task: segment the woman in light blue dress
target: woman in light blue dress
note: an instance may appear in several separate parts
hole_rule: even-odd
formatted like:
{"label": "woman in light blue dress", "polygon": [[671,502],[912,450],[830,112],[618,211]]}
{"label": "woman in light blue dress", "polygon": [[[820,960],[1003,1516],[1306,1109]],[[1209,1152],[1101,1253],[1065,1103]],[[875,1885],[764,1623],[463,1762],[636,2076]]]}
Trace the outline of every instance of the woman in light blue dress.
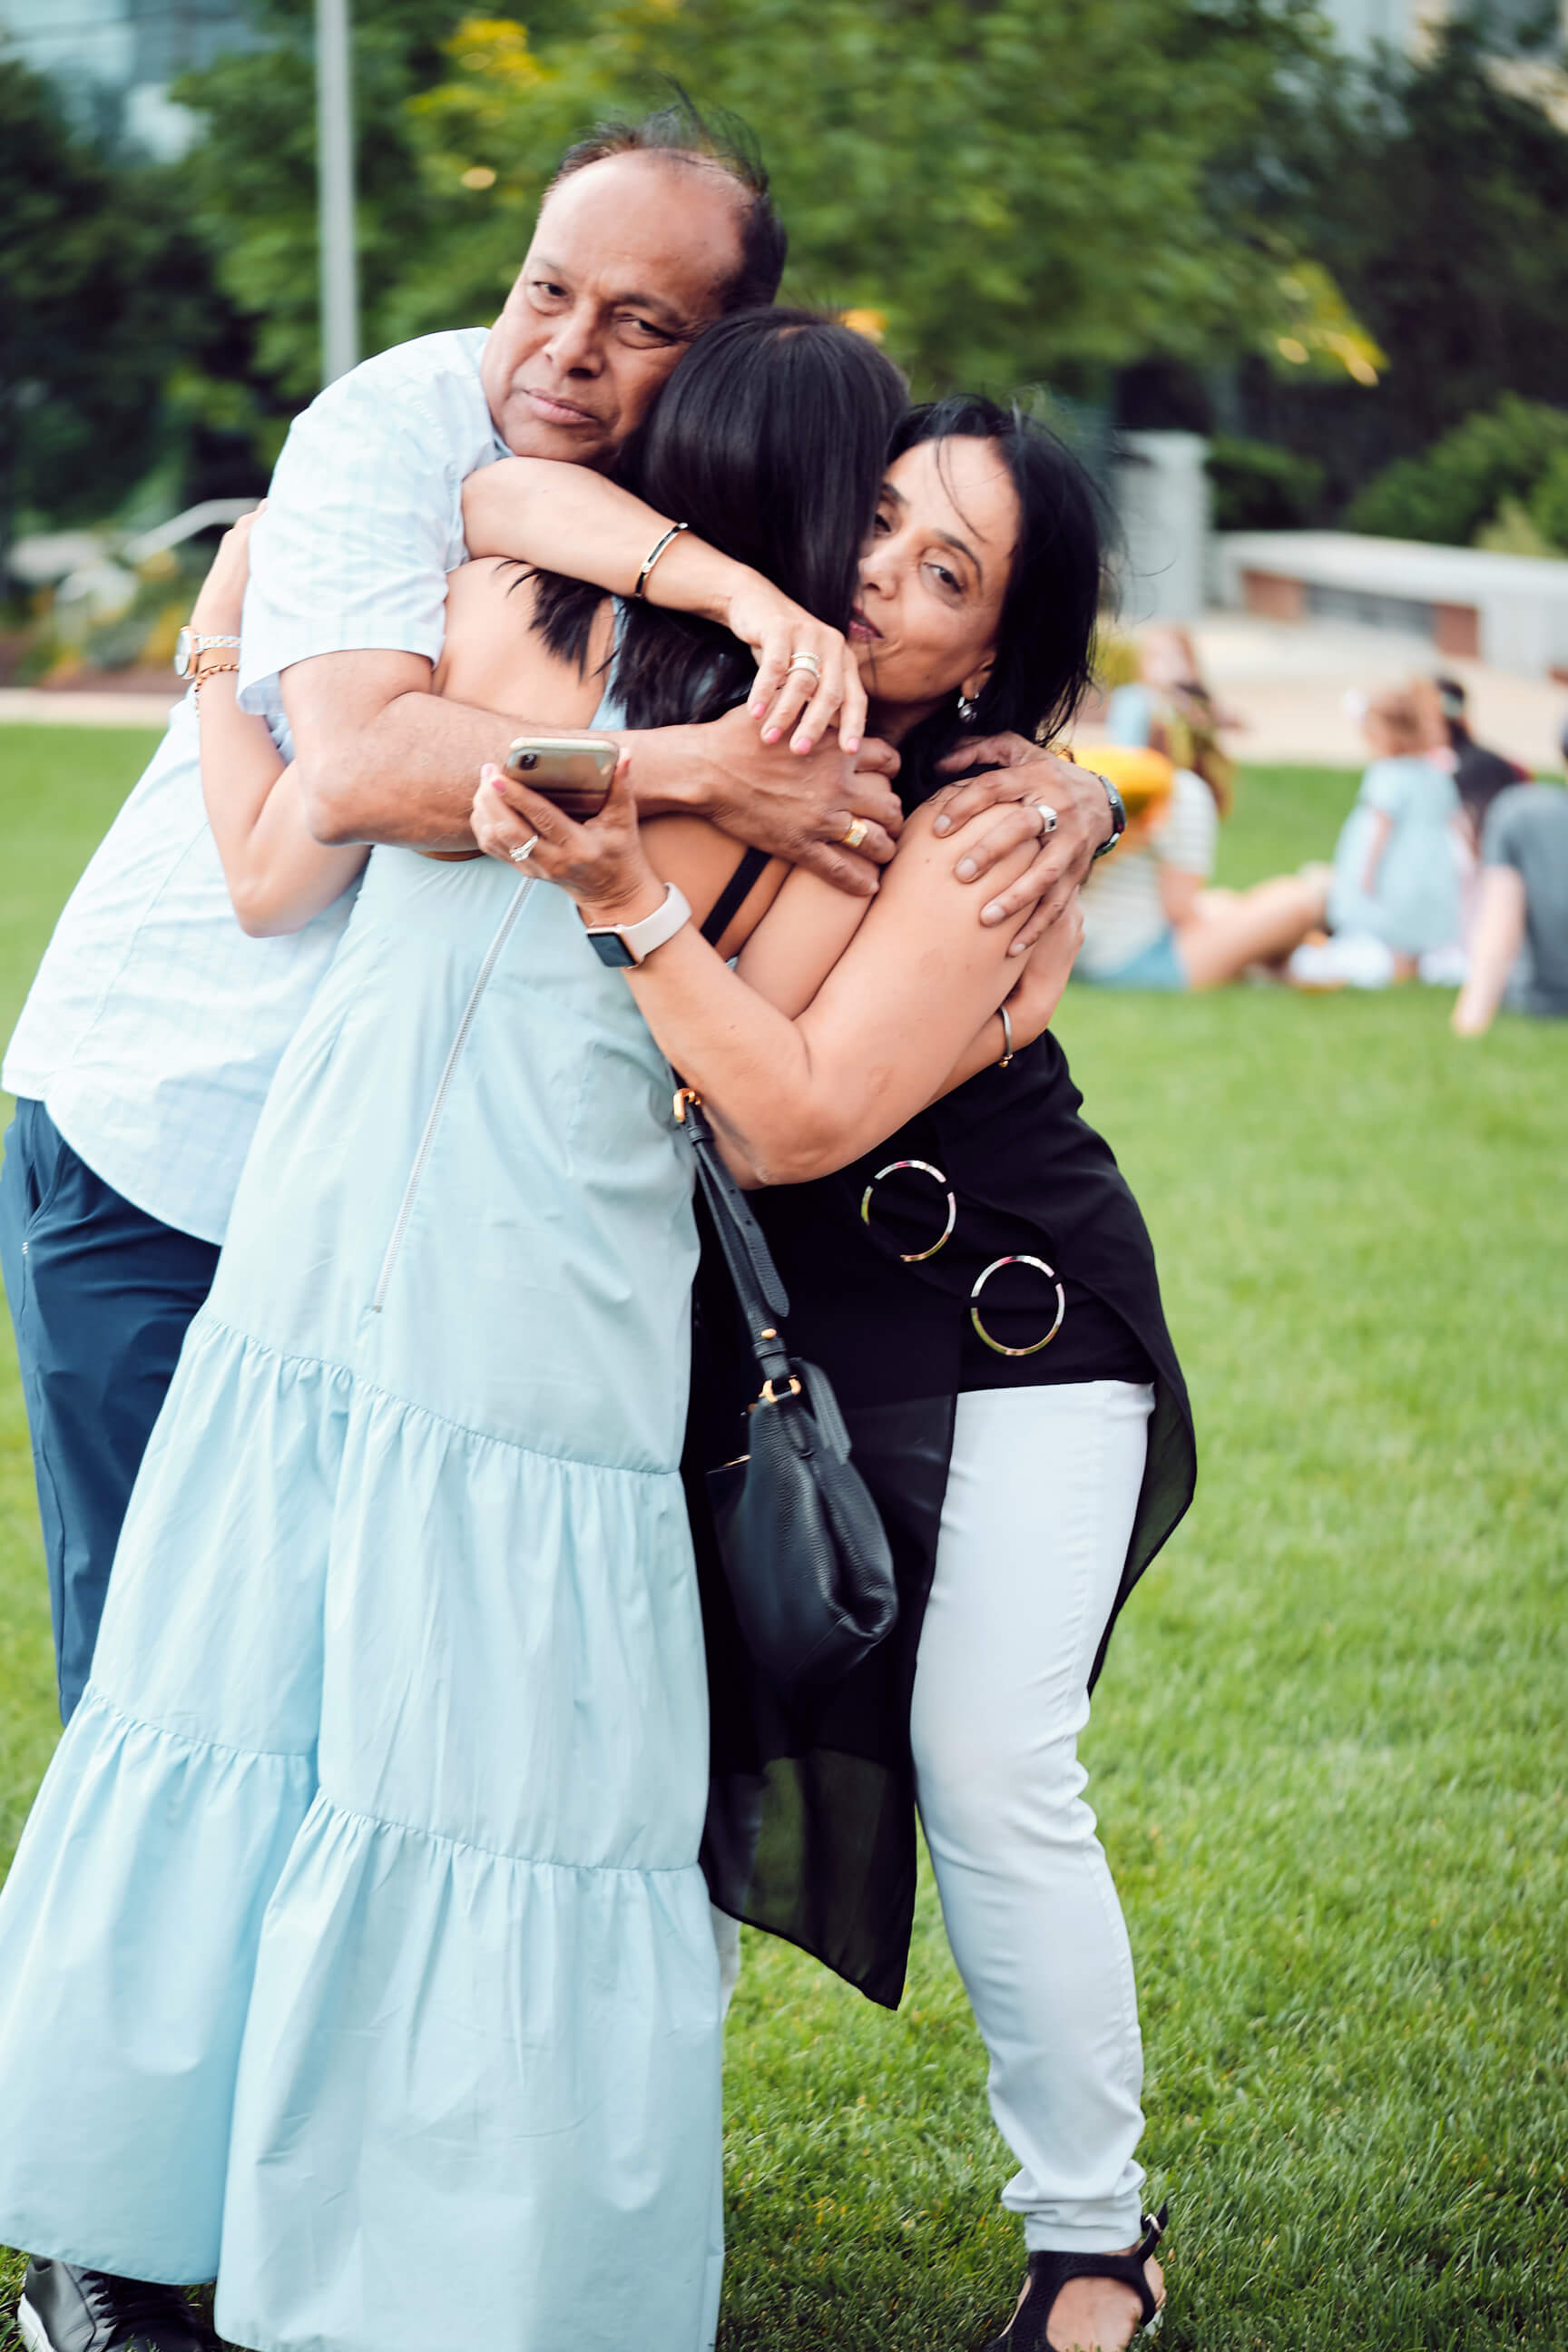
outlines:
{"label": "woman in light blue dress", "polygon": [[[218,2279],[218,2326],[258,2352],[413,2352],[443,2342],[538,2352],[702,2352],[714,2337],[721,2272],[720,1984],[698,1858],[709,1765],[701,1629],[679,1476],[695,1235],[668,1067],[619,977],[595,959],[568,898],[492,860],[456,864],[377,848],[337,960],[278,1075],[239,1192],[217,1283],[192,1329],[127,1517],[91,1682],[49,1769],[0,1907],[0,2237],[47,2257],[140,2280]],[[777,577],[803,605],[847,614],[900,381],[858,337],[781,317],[712,329],[666,394],[669,434],[748,336],[761,423],[731,441],[709,536],[769,481]],[[1004,931],[983,931],[945,851],[907,869],[910,973],[951,935],[950,966],[879,1104],[846,1070],[843,1120],[817,1164],[847,1161],[931,1095],[995,1058],[995,1008],[1018,979]],[[448,627],[503,647],[519,706],[591,719],[608,615],[580,662],[551,656],[487,566],[473,566]],[[665,836],[700,919],[734,866],[734,845]],[[799,369],[842,407],[833,447],[803,446]],[[973,669],[978,637],[931,655],[946,695]],[[796,556],[813,533],[837,551],[805,587]],[[1031,837],[997,871],[1004,888],[1033,856]]]}

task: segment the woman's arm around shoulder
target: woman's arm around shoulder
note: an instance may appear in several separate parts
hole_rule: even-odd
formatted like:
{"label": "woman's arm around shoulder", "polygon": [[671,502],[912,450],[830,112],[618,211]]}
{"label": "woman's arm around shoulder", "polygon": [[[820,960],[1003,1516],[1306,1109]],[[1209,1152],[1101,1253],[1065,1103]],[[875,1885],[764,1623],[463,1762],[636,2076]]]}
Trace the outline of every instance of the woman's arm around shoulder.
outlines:
{"label": "woman's arm around shoulder", "polygon": [[[728,967],[689,923],[625,976],[655,1036],[674,1066],[702,1096],[742,1181],[802,1181],[843,1165],[894,1130],[950,1083],[954,1067],[1018,978],[1007,926],[981,928],[952,873],[953,835],[936,837],[924,810],[912,820],[866,919],[826,971],[816,907],[791,881],[741,959],[753,981],[766,969],[785,1000],[806,999],[793,1018]],[[603,815],[579,826],[537,795],[515,793],[512,801],[533,835],[532,869],[568,888],[590,927],[633,926],[664,904],[666,887],[648,864],[624,759]],[[1032,840],[1011,853],[1018,871],[1033,857]],[[489,846],[508,855],[504,824]]]}
{"label": "woman's arm around shoulder", "polygon": [[[295,933],[335,901],[361,870],[369,852],[363,846],[324,848],[310,834],[296,770],[280,757],[265,720],[239,710],[236,673],[226,667],[199,680],[196,688],[203,797],[237,918],[245,932],[257,938]],[[248,537],[254,516],[246,516],[226,534],[193,611],[191,627],[195,635],[238,635],[248,566]]]}

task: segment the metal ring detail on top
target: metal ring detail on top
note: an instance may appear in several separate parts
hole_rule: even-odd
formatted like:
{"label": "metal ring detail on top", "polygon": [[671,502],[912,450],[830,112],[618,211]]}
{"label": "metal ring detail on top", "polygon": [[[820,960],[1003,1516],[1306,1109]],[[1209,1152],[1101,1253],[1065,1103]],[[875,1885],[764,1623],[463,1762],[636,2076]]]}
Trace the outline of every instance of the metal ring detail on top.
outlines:
{"label": "metal ring detail on top", "polygon": [[[1052,1267],[1037,1257],[1027,1254],[1015,1254],[995,1259],[978,1276],[971,1294],[971,1319],[977,1335],[991,1350],[1007,1358],[1026,1358],[1044,1349],[1058,1335],[1065,1317],[1065,1290]],[[984,1328],[980,1317],[978,1302],[986,1283],[1001,1267],[1018,1263],[1036,1268],[1055,1285],[1058,1304],[1056,1318],[1043,1338],[1024,1348],[1009,1348],[992,1337]]]}
{"label": "metal ring detail on top", "polygon": [[871,1201],[876,1186],[892,1174],[905,1171],[914,1171],[929,1176],[945,1190],[948,1205],[946,1223],[937,1241],[925,1250],[899,1254],[901,1262],[908,1264],[921,1263],[932,1257],[942,1249],[953,1232],[956,1221],[956,1196],[943,1172],[931,1163],[916,1159],[895,1160],[877,1171],[864,1190],[860,1211],[862,1222],[869,1227]]}

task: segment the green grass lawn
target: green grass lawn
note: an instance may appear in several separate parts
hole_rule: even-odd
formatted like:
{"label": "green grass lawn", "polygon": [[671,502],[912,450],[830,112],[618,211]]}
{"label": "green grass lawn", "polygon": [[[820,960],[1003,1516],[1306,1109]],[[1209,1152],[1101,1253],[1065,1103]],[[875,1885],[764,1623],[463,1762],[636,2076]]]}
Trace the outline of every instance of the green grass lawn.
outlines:
{"label": "green grass lawn", "polygon": [[[1101,1828],[1129,1913],[1145,2021],[1151,2201],[1171,2197],[1169,2352],[1425,2352],[1568,2343],[1568,2022],[1565,2019],[1564,1363],[1568,1028],[1504,1020],[1485,1042],[1457,1045],[1437,992],[1315,998],[1241,989],[1203,1000],[1072,993],[1059,1023],[1091,1115],[1113,1139],[1150,1218],[1199,1419],[1203,1469],[1194,1516],[1146,1580],[1114,1643],[1086,1749]],[[983,2108],[984,2062],[927,1888],[905,2007],[889,2019],[787,1950],[752,1938],[729,2037],[729,2352],[963,2352],[1000,2319],[1017,2287],[1016,2228],[994,2202],[1010,2167]],[[137,736],[0,730],[0,1026],[8,1024],[67,886],[145,753]],[[54,1736],[49,1644],[23,1420],[9,1370],[0,1403],[0,1836],[13,1838]],[[1354,781],[1342,772],[1254,771],[1226,835],[1221,879],[1241,883],[1330,850]]]}

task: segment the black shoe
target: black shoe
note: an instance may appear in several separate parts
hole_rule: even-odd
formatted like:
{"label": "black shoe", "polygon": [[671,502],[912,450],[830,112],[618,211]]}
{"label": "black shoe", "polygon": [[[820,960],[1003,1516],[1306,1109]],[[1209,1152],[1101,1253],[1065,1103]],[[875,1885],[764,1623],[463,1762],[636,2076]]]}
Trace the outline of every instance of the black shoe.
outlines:
{"label": "black shoe", "polygon": [[983,2352],[1057,2352],[1048,2333],[1049,2318],[1063,2287],[1074,2277],[1109,2277],[1132,2287],[1141,2297],[1142,2313],[1133,2341],[1151,2340],[1159,2333],[1163,2311],[1150,2290],[1143,2269],[1164,2231],[1168,2209],[1163,2207],[1158,2217],[1144,2216],[1144,2233],[1139,2245],[1128,2254],[1099,2254],[1046,2251],[1030,2254],[1025,2292],[1008,2326],[984,2347]]}
{"label": "black shoe", "polygon": [[177,2287],[136,2281],[51,2260],[34,2258],[28,2263],[17,2314],[17,2329],[29,2352],[216,2352],[217,2339],[205,2319]]}

